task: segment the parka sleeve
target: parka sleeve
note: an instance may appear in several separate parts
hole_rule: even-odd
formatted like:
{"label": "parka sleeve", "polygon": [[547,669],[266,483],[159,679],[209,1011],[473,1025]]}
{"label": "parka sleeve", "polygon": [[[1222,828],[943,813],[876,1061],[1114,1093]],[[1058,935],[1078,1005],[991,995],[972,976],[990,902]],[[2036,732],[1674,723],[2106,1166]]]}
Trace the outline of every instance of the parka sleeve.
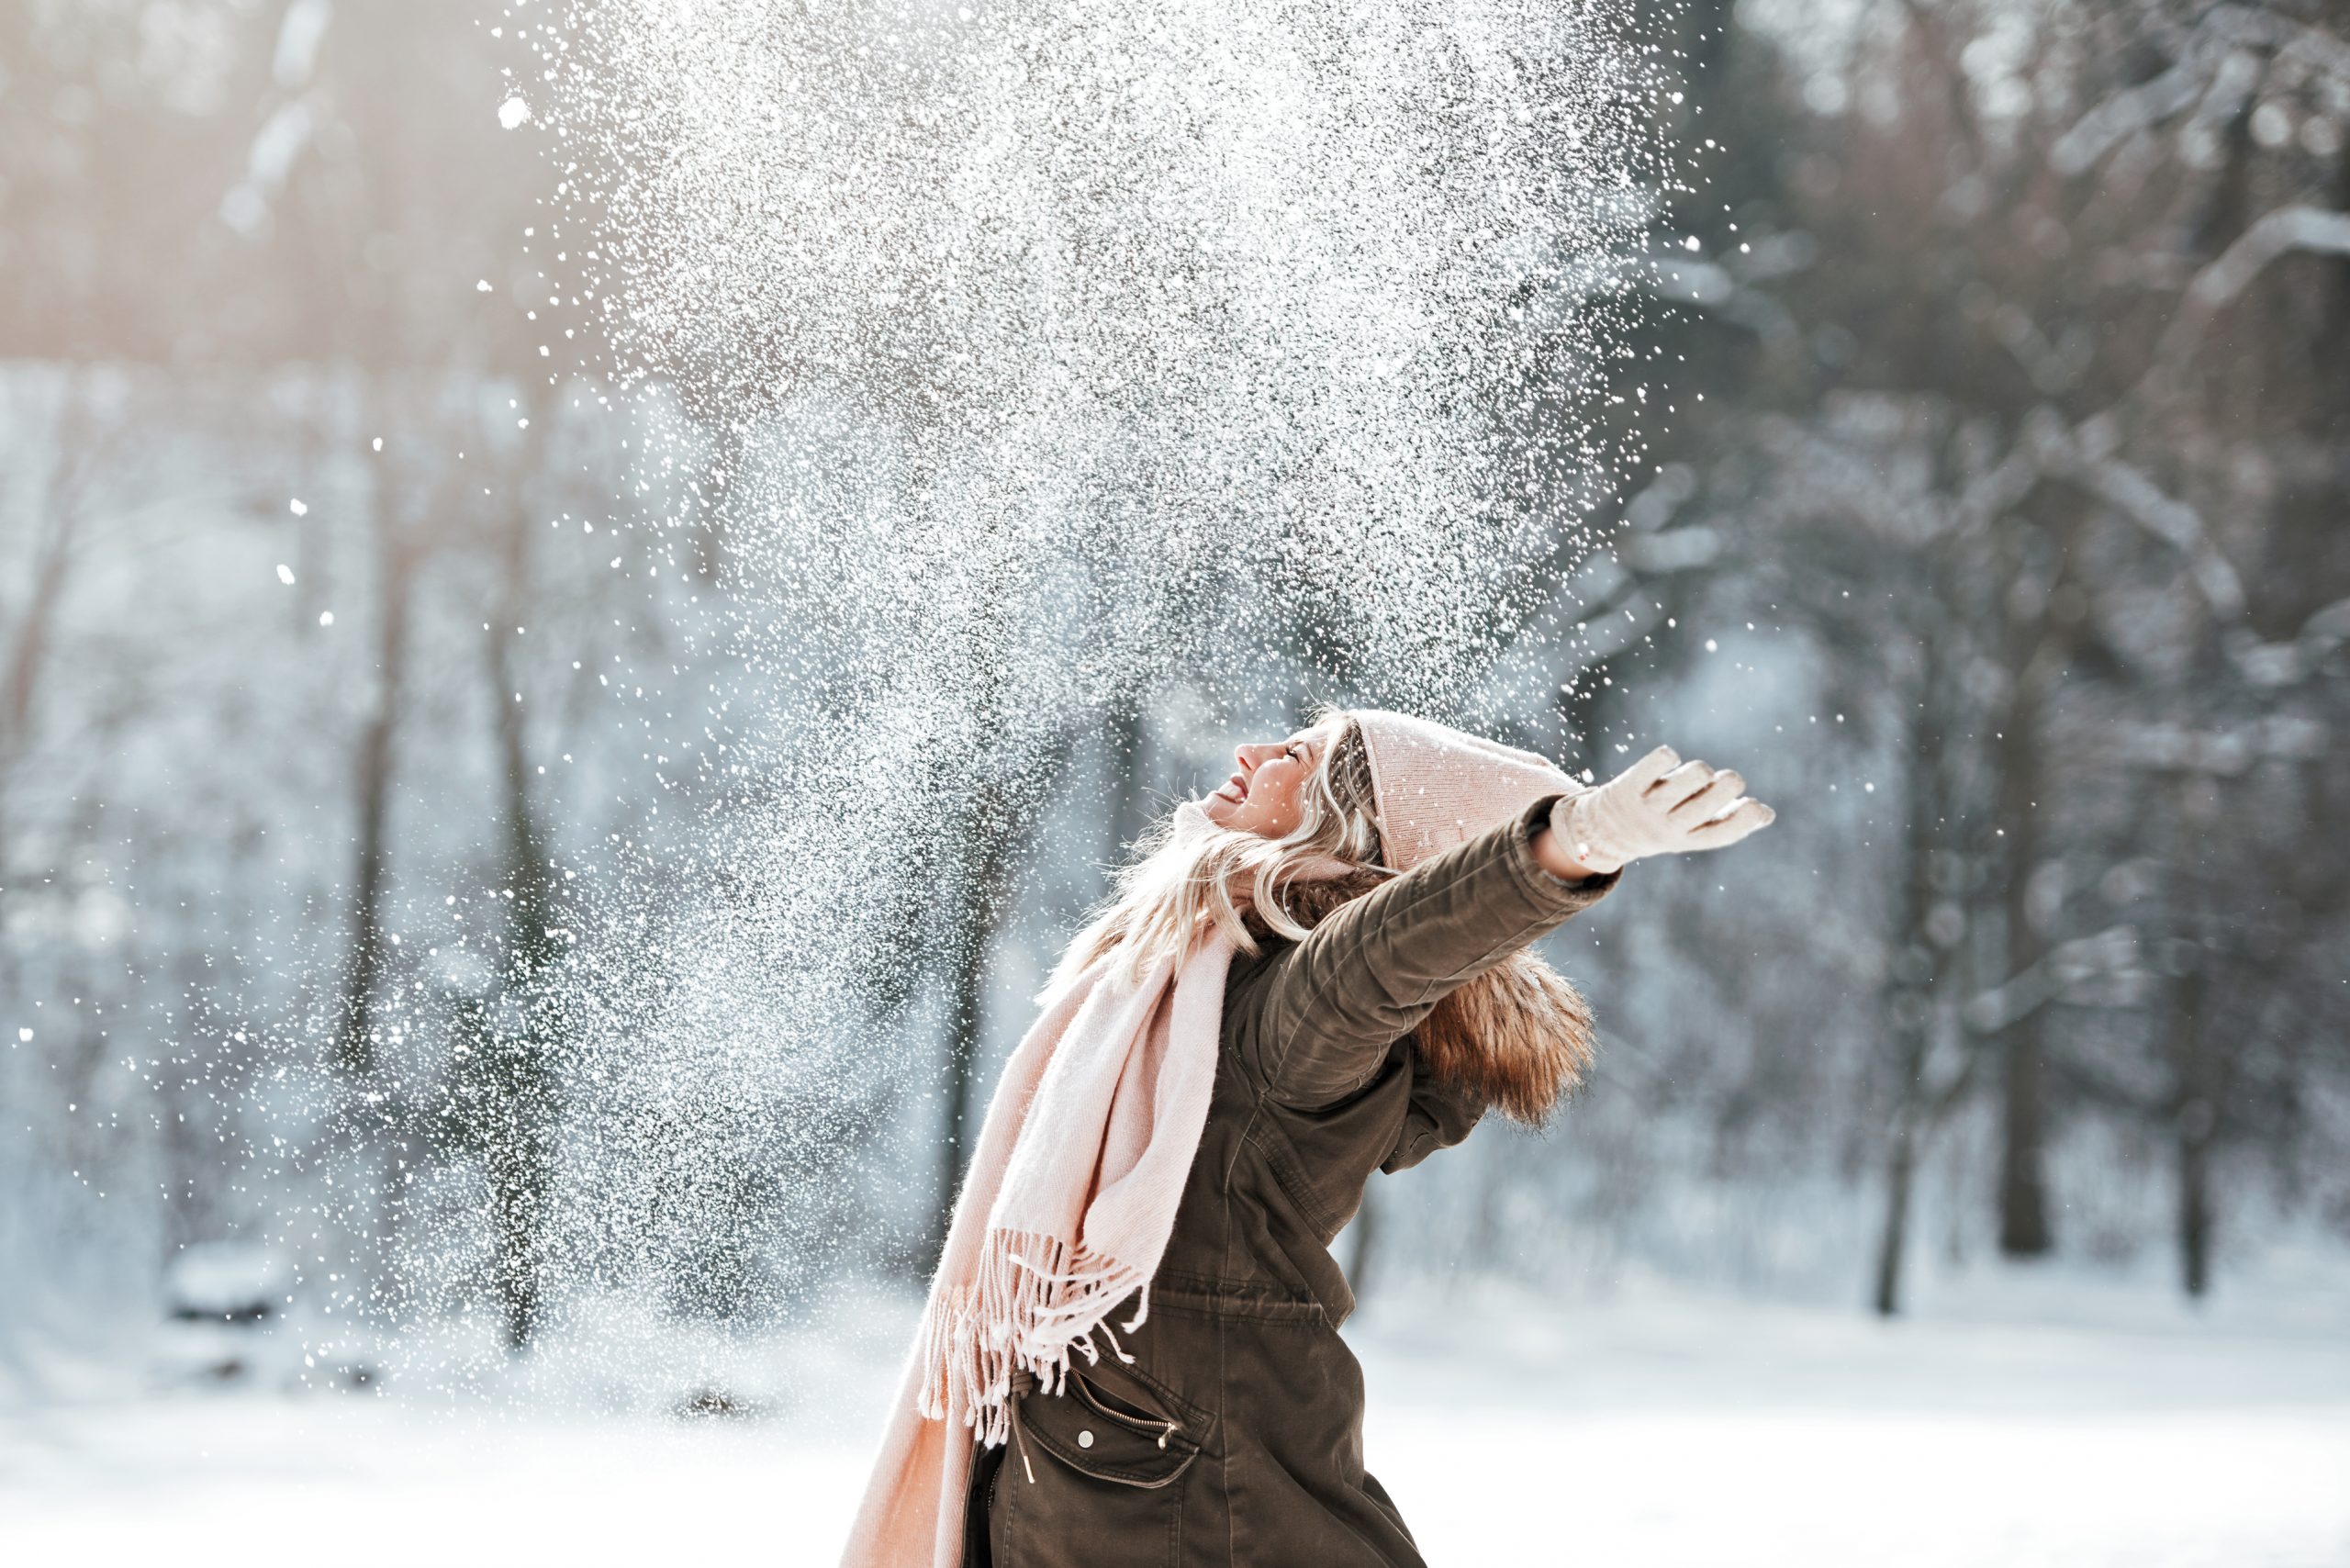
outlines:
{"label": "parka sleeve", "polygon": [[1545,796],[1511,819],[1436,857],[1332,913],[1298,943],[1271,958],[1251,1000],[1255,1015],[1236,1044],[1272,1099],[1306,1110],[1330,1104],[1355,1092],[1376,1071],[1393,1042],[1416,1026],[1444,996],[1596,902],[1620,880],[1621,869],[1571,882],[1555,878],[1534,859],[1531,837],[1545,823],[1553,796]]}

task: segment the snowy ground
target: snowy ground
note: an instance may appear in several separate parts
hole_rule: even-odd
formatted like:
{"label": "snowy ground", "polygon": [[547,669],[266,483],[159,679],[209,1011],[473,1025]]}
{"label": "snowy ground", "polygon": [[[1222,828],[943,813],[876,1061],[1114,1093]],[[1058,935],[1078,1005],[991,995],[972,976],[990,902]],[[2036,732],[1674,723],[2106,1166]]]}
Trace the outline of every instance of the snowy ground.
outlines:
{"label": "snowy ground", "polygon": [[[2145,1296],[2009,1280],[1931,1298],[1919,1318],[1887,1327],[1852,1314],[1640,1290],[1561,1304],[1530,1296],[1379,1303],[1348,1327],[1370,1377],[1371,1464],[1400,1502],[1432,1562],[2040,1568],[2312,1568],[2350,1563],[2350,1313],[2337,1290],[2266,1293],[2255,1315],[2225,1305],[2199,1317]],[[686,1421],[637,1415],[516,1414],[423,1397],[183,1394],[97,1399],[0,1413],[0,1562],[303,1562],[308,1542],[342,1563],[638,1563],[689,1551],[726,1561],[828,1564],[852,1500],[904,1311],[896,1304],[827,1330],[834,1352],[790,1362],[791,1399],[764,1419]]]}

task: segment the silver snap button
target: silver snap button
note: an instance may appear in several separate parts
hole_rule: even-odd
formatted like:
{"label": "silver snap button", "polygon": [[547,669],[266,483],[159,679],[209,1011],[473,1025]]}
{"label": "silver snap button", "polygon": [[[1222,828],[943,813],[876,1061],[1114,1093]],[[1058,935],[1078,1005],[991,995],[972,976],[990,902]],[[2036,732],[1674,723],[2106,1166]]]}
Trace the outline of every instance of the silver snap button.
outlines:
{"label": "silver snap button", "polygon": [[1092,1432],[1089,1429],[1081,1429],[1078,1436],[1078,1440],[1080,1447],[1089,1449],[1093,1446],[1094,1439]]}

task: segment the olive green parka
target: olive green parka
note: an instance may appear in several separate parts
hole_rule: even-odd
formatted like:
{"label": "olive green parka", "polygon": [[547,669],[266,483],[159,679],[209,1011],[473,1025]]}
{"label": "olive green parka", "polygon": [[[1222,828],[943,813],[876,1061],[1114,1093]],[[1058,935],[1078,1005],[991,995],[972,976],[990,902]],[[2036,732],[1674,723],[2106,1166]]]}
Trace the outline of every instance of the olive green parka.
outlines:
{"label": "olive green parka", "polygon": [[1237,955],[1229,970],[1212,1105],[1140,1328],[1117,1335],[1133,1361],[1077,1362],[1058,1395],[1016,1379],[1013,1440],[977,1451],[967,1505],[967,1568],[1419,1568],[1423,1561],[1393,1502],[1363,1465],[1361,1371],[1337,1332],[1355,1303],[1328,1245],[1357,1210],[1372,1170],[1398,1171],[1465,1137],[1492,1103],[1541,1104],[1588,1047],[1588,1014],[1564,981],[1508,987],[1517,1019],[1443,1049],[1429,1017],[1455,991],[1516,960],[1523,948],[1613,889],[1621,872],[1562,882],[1536,863],[1529,836],[1547,820],[1548,796],[1509,821],[1330,909],[1299,943],[1268,935],[1259,956]]}

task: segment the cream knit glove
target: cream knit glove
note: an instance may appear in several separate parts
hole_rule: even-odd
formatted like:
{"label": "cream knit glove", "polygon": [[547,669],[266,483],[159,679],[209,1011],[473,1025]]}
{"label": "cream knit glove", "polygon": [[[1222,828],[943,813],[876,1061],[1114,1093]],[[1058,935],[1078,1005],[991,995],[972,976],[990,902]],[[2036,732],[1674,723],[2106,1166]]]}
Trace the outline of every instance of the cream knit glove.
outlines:
{"label": "cream knit glove", "polygon": [[1732,844],[1774,820],[1774,812],[1762,802],[1741,797],[1743,779],[1734,770],[1716,770],[1703,761],[1682,762],[1671,747],[1660,745],[1606,783],[1555,801],[1549,820],[1576,860],[1603,875],[1641,857],[1719,847]]}

